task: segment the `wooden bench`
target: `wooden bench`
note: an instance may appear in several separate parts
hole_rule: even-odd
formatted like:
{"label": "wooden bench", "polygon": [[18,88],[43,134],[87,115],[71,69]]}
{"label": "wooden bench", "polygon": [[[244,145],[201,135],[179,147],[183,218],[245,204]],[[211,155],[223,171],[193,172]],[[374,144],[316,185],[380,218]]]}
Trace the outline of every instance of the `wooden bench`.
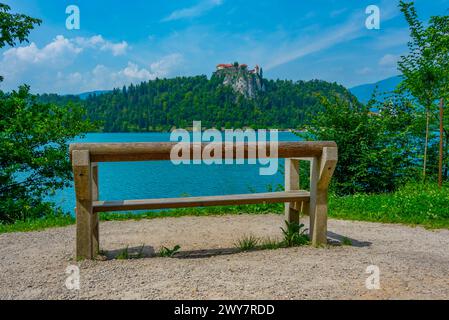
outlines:
{"label": "wooden bench", "polygon": [[[176,143],[114,143],[74,144],[70,145],[70,155],[73,168],[76,197],[76,258],[92,259],[99,253],[99,217],[98,213],[103,212],[194,207],[235,205],[248,204],[275,203],[285,203],[285,210],[286,220],[290,222],[299,222],[299,217],[301,212],[310,216],[309,234],[313,245],[325,244],[327,240],[327,223],[328,187],[337,163],[337,145],[333,142],[279,142],[278,147],[278,153],[277,157],[286,159],[285,164],[285,192],[259,193],[218,196],[112,201],[99,201],[98,172],[98,163],[103,162],[147,161],[170,160],[170,153]],[[222,147],[222,159],[226,158],[228,154],[232,154],[234,160],[238,150],[244,150],[244,158],[248,159],[255,154],[250,151],[258,150],[259,145],[255,143],[237,143],[232,146],[232,151],[225,143]],[[299,175],[299,160],[310,161],[310,191],[300,190]],[[188,144],[191,159],[195,158],[194,148],[201,148],[201,152],[208,144],[197,144]],[[266,143],[264,150],[270,150],[270,144]],[[273,152],[266,152],[269,158]]]}

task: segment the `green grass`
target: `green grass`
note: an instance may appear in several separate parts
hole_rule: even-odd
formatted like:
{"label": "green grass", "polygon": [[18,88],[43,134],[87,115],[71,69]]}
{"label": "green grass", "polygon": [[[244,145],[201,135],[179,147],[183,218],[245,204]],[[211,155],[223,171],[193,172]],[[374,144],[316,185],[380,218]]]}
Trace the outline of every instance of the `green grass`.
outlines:
{"label": "green grass", "polygon": [[[222,207],[198,208],[187,208],[162,211],[152,211],[137,213],[124,212],[122,213],[100,213],[100,221],[118,221],[152,219],[168,217],[197,216],[216,216],[233,214],[237,215],[246,214],[260,214],[279,213],[283,211],[283,204],[267,204],[265,205],[246,205]],[[52,217],[44,217],[39,219],[23,221],[17,221],[12,224],[0,224],[0,233],[40,231],[50,228],[67,226],[75,224],[76,221],[74,217],[67,215],[60,215]]]}
{"label": "green grass", "polygon": [[271,238],[267,237],[269,238],[264,238],[260,240],[260,244],[259,246],[261,250],[275,250],[281,248],[282,248],[283,242],[278,240],[274,238]]}
{"label": "green grass", "polygon": [[128,260],[129,258],[129,250],[128,252],[129,247],[128,246],[120,252],[116,257],[117,260]]}
{"label": "green grass", "polygon": [[330,217],[338,219],[391,223],[399,223],[411,225],[421,225],[427,228],[449,228],[449,185],[445,184],[441,190],[434,184],[410,184],[391,194],[361,194],[343,197],[331,196],[329,202],[329,213]]}
{"label": "green grass", "polygon": [[309,239],[306,233],[309,229],[304,228],[304,224],[299,224],[294,222],[290,223],[287,221],[285,221],[286,226],[285,228],[281,228],[281,230],[284,236],[284,242],[287,247],[290,247],[304,245],[309,243]]}
{"label": "green grass", "polygon": [[181,248],[180,245],[176,245],[172,248],[171,249],[164,246],[159,249],[158,254],[159,257],[172,257],[177,253],[178,253]]}
{"label": "green grass", "polygon": [[40,219],[31,220],[25,221],[17,221],[12,224],[0,224],[0,233],[23,232],[35,231],[39,231],[50,228],[58,227],[62,227],[72,225],[75,223],[75,218],[67,215],[67,216],[44,217]]}
{"label": "green grass", "polygon": [[245,236],[237,241],[235,244],[236,247],[241,251],[249,251],[255,249],[259,242],[259,239],[256,237],[252,235],[248,235],[250,236]]}
{"label": "green grass", "polygon": [[[360,194],[341,197],[330,194],[329,201],[329,216],[336,219],[367,221],[390,223],[399,223],[411,225],[421,225],[427,228],[449,228],[449,184],[444,185],[441,190],[434,184],[422,184],[414,183],[406,186],[393,193],[383,194]],[[152,219],[166,217],[197,216],[216,216],[232,214],[254,214],[283,213],[283,204],[269,204],[265,205],[251,205],[220,207],[179,209],[167,211],[152,211],[135,214],[131,213],[102,213],[100,217],[101,221],[114,221]],[[76,221],[72,216],[60,216],[49,217],[28,221],[18,221],[13,224],[0,224],[0,233],[38,231],[54,227],[73,225]]]}
{"label": "green grass", "polygon": [[308,236],[306,235],[307,229],[305,229],[303,224],[293,223],[295,222],[290,223],[287,221],[285,221],[285,228],[280,228],[283,235],[283,239],[279,241],[275,239],[271,238],[260,239],[252,235],[248,236],[245,236],[237,241],[235,245],[238,250],[243,252],[247,251],[256,250],[273,250],[283,248],[297,247],[299,246],[308,245],[310,242]]}
{"label": "green grass", "polygon": [[344,246],[352,246],[352,242],[351,239],[347,238],[348,237],[343,237],[341,241],[341,244]]}
{"label": "green grass", "polygon": [[[115,259],[119,260],[123,260],[140,259],[144,257],[144,252],[143,254],[144,246],[143,244],[142,247],[141,245],[137,251],[137,252],[132,253],[129,249],[129,246],[119,252]],[[102,255],[107,256],[108,253],[104,251],[100,251],[101,256]]]}

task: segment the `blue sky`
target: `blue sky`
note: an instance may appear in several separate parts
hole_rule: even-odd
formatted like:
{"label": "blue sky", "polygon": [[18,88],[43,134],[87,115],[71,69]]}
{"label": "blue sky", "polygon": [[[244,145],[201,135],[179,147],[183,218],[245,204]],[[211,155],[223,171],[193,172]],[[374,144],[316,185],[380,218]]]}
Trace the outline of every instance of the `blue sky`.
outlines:
{"label": "blue sky", "polygon": [[[3,48],[0,52],[0,74],[4,75],[5,80],[0,86],[1,90],[11,90],[23,83],[30,84],[33,92],[75,93],[111,88],[156,78],[203,74],[210,76],[216,64],[238,61],[253,66],[257,63],[264,68],[264,77],[297,80],[320,79],[337,82],[348,87],[377,81],[397,74],[396,63],[399,56],[407,52],[406,44],[409,37],[407,26],[394,0],[317,0],[313,1],[297,0],[243,0],[133,0],[129,1],[109,0],[1,0],[11,6],[14,12],[24,13],[43,19],[43,24],[30,34],[30,41],[15,48]],[[420,18],[426,22],[430,16],[448,14],[449,0],[417,0],[416,5]],[[366,15],[365,10],[368,5],[376,5],[380,8],[381,20],[380,30],[368,30],[365,26]],[[66,30],[65,23],[67,17],[65,10],[68,5],[76,5],[80,8],[81,30]]]}

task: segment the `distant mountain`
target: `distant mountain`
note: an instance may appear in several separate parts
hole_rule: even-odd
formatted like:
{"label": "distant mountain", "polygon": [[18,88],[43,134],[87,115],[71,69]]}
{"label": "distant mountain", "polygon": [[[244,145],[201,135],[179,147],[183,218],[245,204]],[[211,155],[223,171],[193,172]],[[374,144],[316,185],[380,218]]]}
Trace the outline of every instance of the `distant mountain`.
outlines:
{"label": "distant mountain", "polygon": [[77,96],[82,100],[88,99],[89,95],[95,96],[104,94],[109,92],[112,90],[96,90],[98,91],[94,91],[82,93]]}
{"label": "distant mountain", "polygon": [[381,97],[383,93],[390,92],[394,90],[398,85],[401,81],[401,76],[396,76],[389,78],[376,82],[376,83],[360,85],[349,89],[350,92],[357,97],[359,101],[363,103],[367,103],[370,99],[377,85],[378,88],[378,93]]}

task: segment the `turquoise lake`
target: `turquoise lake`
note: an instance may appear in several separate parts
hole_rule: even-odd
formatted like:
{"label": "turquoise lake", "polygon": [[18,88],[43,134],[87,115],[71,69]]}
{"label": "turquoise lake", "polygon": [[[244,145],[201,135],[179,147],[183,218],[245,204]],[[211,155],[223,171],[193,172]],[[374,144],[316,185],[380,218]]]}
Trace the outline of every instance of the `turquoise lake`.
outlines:
{"label": "turquoise lake", "polygon": [[[283,183],[283,177],[279,169],[283,168],[284,160],[280,159],[278,173],[271,176],[263,176],[259,174],[260,164],[228,165],[182,165],[175,165],[168,161],[131,162],[113,163],[99,163],[100,200],[120,200],[177,197],[182,196],[202,196],[234,194],[266,191],[269,186],[275,186]],[[170,133],[91,133],[82,139],[78,139],[74,142],[98,143],[103,142],[111,143],[130,142],[170,142]],[[51,200],[68,212],[72,213],[75,206],[75,195],[73,187],[62,190],[59,190]],[[299,137],[289,132],[279,132],[279,141],[300,141]]]}

